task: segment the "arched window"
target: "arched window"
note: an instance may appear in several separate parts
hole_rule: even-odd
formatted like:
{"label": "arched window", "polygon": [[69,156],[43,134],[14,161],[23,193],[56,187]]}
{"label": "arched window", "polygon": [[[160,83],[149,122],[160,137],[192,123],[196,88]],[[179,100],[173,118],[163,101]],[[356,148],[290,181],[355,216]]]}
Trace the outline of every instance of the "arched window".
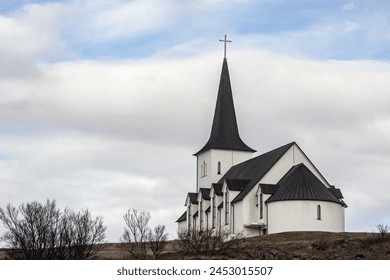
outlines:
{"label": "arched window", "polygon": [[317,220],[321,220],[321,207],[319,204],[317,207]]}
{"label": "arched window", "polygon": [[218,162],[217,167],[217,174],[220,175],[221,173],[221,162]]}

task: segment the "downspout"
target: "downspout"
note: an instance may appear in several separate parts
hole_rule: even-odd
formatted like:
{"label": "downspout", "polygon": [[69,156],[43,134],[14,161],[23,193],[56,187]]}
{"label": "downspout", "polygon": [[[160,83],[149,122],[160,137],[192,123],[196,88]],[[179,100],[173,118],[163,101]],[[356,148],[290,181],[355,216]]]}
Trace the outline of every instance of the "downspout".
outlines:
{"label": "downspout", "polygon": [[235,215],[234,210],[234,206],[235,205],[231,204],[231,209],[232,207],[231,211],[232,219],[231,217],[232,223],[232,234],[234,234],[234,225],[235,227],[234,219]]}
{"label": "downspout", "polygon": [[266,218],[267,216],[266,223],[266,231],[268,235],[268,229],[269,225],[268,218],[268,204],[266,204],[267,213]]}

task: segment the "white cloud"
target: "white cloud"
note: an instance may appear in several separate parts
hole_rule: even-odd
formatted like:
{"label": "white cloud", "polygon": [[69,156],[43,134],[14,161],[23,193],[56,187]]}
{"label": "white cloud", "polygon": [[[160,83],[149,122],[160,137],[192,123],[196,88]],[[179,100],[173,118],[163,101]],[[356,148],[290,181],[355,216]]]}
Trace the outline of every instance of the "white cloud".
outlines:
{"label": "white cloud", "polygon": [[359,24],[355,23],[356,22],[346,21],[344,25],[344,31],[347,33],[353,32],[360,29],[360,28]]}
{"label": "white cloud", "polygon": [[347,4],[343,5],[342,10],[345,11],[349,11],[355,9],[357,6],[358,5],[354,2],[348,2],[350,3],[345,3]]}
{"label": "white cloud", "polygon": [[[39,75],[32,79],[4,79],[0,84],[0,153],[0,205],[4,206],[7,202],[18,203],[36,199],[56,198],[61,207],[69,206],[76,209],[88,207],[97,215],[103,215],[109,228],[109,238],[115,242],[122,232],[124,211],[133,207],[151,212],[154,224],[167,224],[172,238],[175,234],[175,220],[182,214],[186,192],[195,190],[195,162],[192,156],[206,141],[209,135],[222,62],[215,53],[190,58],[129,60],[125,61],[79,61],[38,65]],[[386,191],[389,178],[386,171],[390,168],[389,100],[388,96],[390,67],[388,63],[369,61],[320,61],[248,49],[229,52],[229,66],[241,136],[248,145],[262,152],[295,140],[329,181],[341,188],[350,207],[347,211],[347,230],[370,228],[372,220],[359,220],[359,213],[369,210],[376,220],[385,219],[382,215],[388,208],[390,197]],[[375,212],[371,206],[376,203]]]}
{"label": "white cloud", "polygon": [[10,15],[4,16],[0,16],[0,40],[2,43],[0,46],[0,56],[18,56],[27,57],[41,55],[50,56],[50,54],[57,54],[62,52],[64,47],[63,43],[59,37],[58,30],[61,23],[61,15],[66,8],[61,4],[51,3],[49,4],[39,5],[33,4],[24,6],[22,9]]}

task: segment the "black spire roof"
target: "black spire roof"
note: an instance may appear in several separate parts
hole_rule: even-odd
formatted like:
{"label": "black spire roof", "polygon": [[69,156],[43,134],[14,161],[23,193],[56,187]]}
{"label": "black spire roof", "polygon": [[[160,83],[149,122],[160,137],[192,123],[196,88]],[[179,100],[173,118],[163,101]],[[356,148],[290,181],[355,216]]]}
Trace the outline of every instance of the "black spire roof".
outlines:
{"label": "black spire roof", "polygon": [[223,63],[219,87],[213,122],[210,137],[208,141],[204,147],[194,155],[196,156],[201,153],[210,149],[218,149],[233,150],[254,152],[256,151],[249,147],[240,139],[234,106],[227,61],[224,57]]}

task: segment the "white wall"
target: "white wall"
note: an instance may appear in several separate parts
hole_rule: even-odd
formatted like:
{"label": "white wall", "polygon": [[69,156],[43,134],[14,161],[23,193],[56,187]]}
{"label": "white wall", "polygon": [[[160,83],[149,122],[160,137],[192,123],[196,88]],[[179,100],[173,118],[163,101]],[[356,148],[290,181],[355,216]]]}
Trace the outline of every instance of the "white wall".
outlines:
{"label": "white wall", "polygon": [[178,232],[185,231],[187,230],[187,220],[179,222],[178,223]]}
{"label": "white wall", "polygon": [[[252,158],[253,152],[239,151],[225,150],[217,149],[213,149],[202,153],[198,155],[197,160],[197,192],[201,188],[210,188],[212,183],[217,183],[221,178],[232,166]],[[202,167],[204,161],[207,165],[206,176],[202,176]],[[221,162],[221,174],[218,174],[218,162]]]}
{"label": "white wall", "polygon": [[296,144],[294,144],[279,160],[263,177],[259,182],[260,183],[271,184],[275,184],[295,165],[302,163],[322,182],[325,186],[330,187],[328,183],[315,167]]}
{"label": "white wall", "polygon": [[[331,202],[321,201],[277,201],[268,204],[268,233],[275,233],[289,231],[320,231],[341,232],[345,232],[345,209],[339,204]],[[321,220],[317,220],[317,205],[321,205]]]}

